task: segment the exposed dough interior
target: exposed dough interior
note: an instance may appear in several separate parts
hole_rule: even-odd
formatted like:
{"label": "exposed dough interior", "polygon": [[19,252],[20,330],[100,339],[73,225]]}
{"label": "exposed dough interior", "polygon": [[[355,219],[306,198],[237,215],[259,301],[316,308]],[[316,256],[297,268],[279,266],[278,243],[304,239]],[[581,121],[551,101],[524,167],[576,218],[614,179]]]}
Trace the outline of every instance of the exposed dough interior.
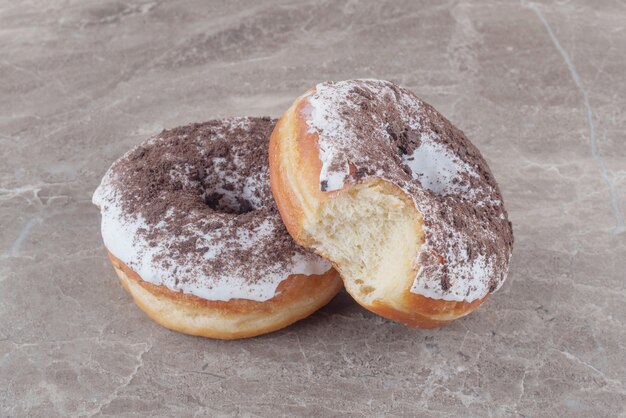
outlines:
{"label": "exposed dough interior", "polygon": [[362,303],[368,305],[378,299],[384,299],[393,306],[401,303],[401,295],[410,288],[416,275],[415,257],[423,239],[421,228],[422,218],[406,196],[394,187],[382,181],[378,180],[357,185],[338,193],[335,197],[324,201],[313,216],[305,222],[304,231],[314,248],[320,253],[334,262],[342,274],[346,289]]}

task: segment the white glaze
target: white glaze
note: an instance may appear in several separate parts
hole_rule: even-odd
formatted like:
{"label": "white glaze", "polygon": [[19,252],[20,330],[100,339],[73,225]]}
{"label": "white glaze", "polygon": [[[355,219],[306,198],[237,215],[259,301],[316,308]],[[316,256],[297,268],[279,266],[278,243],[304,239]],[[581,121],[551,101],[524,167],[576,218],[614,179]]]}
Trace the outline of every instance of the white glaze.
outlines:
{"label": "white glaze", "polygon": [[411,170],[413,179],[418,180],[424,188],[428,189],[439,195],[444,195],[456,193],[468,193],[468,185],[462,186],[454,181],[460,179],[459,173],[464,172],[476,177],[475,171],[471,167],[449,152],[442,144],[429,140],[428,135],[421,135],[421,145],[410,155],[406,154],[402,155],[402,160]]}

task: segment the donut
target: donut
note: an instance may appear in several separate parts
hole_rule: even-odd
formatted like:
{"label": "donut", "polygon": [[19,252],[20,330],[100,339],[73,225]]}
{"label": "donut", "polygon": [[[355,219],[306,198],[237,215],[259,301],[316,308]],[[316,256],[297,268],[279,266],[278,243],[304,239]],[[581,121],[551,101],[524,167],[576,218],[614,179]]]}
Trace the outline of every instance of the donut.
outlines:
{"label": "donut", "polygon": [[279,120],[270,138],[270,179],[273,194],[286,227],[297,242],[330,260],[342,276],[345,288],[359,304],[377,314],[413,327],[433,328],[468,314],[484,302],[488,295],[500,288],[506,277],[513,245],[513,234],[498,186],[484,158],[466,136],[432,107],[410,92],[390,82],[378,80],[349,80],[320,83],[298,98]]}
{"label": "donut", "polygon": [[187,334],[223,339],[251,337],[280,329],[307,316],[330,301],[342,287],[341,278],[327,261],[295,243],[284,227],[270,191],[267,147],[270,134],[276,121],[269,118],[228,118],[166,130],[135,147],[111,166],[93,195],[93,203],[100,208],[102,237],[112,263],[121,283],[142,310],[164,327]]}

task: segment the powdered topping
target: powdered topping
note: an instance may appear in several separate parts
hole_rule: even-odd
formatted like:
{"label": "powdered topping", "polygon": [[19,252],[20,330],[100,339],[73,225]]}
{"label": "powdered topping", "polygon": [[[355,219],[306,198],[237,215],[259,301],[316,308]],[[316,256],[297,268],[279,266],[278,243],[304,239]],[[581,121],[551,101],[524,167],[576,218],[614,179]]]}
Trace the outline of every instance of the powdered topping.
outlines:
{"label": "powdered topping", "polygon": [[389,82],[378,80],[353,80],[349,81],[320,83],[307,97],[308,105],[303,110],[310,132],[318,134],[319,156],[323,166],[320,175],[320,191],[340,190],[347,184],[363,181],[369,178],[379,178],[397,185],[413,198],[415,206],[423,216],[425,240],[416,257],[416,275],[411,292],[433,298],[456,301],[474,301],[500,288],[506,276],[513,243],[512,229],[497,184],[482,155],[465,136],[433,108],[408,91]]}
{"label": "powdered topping", "polygon": [[238,298],[265,301],[275,296],[278,285],[291,274],[322,274],[330,268],[329,263],[294,243],[283,225],[270,193],[267,149],[269,136],[276,122],[268,118],[233,118],[186,126],[163,132],[139,145],[112,165],[94,194],[93,202],[102,209],[102,234],[108,250],[140,275],[143,280],[211,300],[227,300]]}

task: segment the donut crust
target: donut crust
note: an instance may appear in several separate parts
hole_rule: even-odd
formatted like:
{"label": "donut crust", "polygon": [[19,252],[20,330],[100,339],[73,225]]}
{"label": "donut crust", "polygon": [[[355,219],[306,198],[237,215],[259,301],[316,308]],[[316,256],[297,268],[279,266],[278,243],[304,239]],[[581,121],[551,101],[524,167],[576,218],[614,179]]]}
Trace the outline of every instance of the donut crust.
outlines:
{"label": "donut crust", "polygon": [[189,294],[173,291],[162,285],[155,285],[145,281],[134,271],[108,251],[109,257],[122,285],[133,298],[136,304],[154,321],[169,329],[190,335],[227,340],[252,337],[279,330],[308,316],[329,302],[342,289],[342,282],[337,272],[333,268],[321,275],[313,275],[307,276],[299,274],[289,276],[278,285],[276,296],[264,302],[242,299],[232,299],[228,301],[211,301]]}
{"label": "donut crust", "polygon": [[[270,180],[272,192],[285,225],[296,242],[305,247],[313,249],[322,256],[328,259],[341,274],[346,289],[360,305],[377,314],[411,327],[422,328],[435,328],[468,314],[482,304],[488,296],[470,302],[435,299],[409,292],[414,278],[408,277],[404,283],[397,283],[402,288],[393,295],[369,301],[347,277],[342,270],[342,265],[333,259],[333,255],[315,248],[315,241],[306,230],[305,223],[317,218],[324,203],[349,192],[357,186],[353,184],[345,184],[342,189],[329,192],[321,192],[319,182],[322,165],[319,157],[318,134],[309,132],[306,119],[302,116],[307,105],[307,96],[313,92],[313,88],[297,99],[279,120],[270,138]],[[397,194],[401,199],[410,200],[398,187],[391,183],[378,179],[370,179],[368,187],[374,187],[391,194]],[[415,221],[413,234],[418,237],[422,237],[421,220],[417,215]]]}

